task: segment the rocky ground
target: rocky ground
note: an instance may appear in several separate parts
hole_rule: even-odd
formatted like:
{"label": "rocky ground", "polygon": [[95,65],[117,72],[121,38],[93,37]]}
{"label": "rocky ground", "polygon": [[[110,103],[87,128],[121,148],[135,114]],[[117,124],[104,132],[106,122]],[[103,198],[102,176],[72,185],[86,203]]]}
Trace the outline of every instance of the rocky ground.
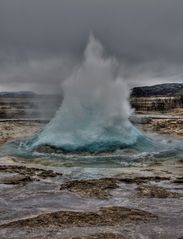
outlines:
{"label": "rocky ground", "polygon": [[176,109],[170,110],[167,112],[162,113],[160,112],[150,111],[149,110],[148,115],[146,111],[135,112],[137,113],[132,118],[133,123],[137,124],[137,128],[138,127],[144,131],[157,133],[159,134],[166,135],[170,135],[174,137],[178,137],[182,138],[183,136],[183,110],[182,108],[178,108]]}
{"label": "rocky ground", "polygon": [[[138,239],[181,239],[183,235],[183,185],[183,159],[154,162],[138,167],[114,168],[97,169],[93,168],[79,168],[57,167],[57,161],[47,160],[38,155],[35,160],[19,157],[12,157],[3,155],[0,159],[0,239],[66,239],[101,239],[105,238]],[[18,122],[10,121],[0,123],[1,140],[1,144],[16,139],[30,137],[40,130],[44,124],[40,122],[22,121]],[[165,132],[166,126],[162,127],[160,123],[158,127],[154,127],[155,121],[152,121],[146,125],[143,125],[144,129],[149,130],[149,128],[158,132]],[[168,133],[181,132],[181,124],[177,123],[170,126]],[[91,174],[96,170],[105,172],[102,174]],[[169,122],[161,121],[169,126]]]}
{"label": "rocky ground", "polygon": [[183,119],[178,119],[180,120],[174,119],[153,119],[151,123],[146,125],[148,129],[152,129],[153,132],[157,132],[161,134],[166,134],[174,136],[183,136]]}
{"label": "rocky ground", "polygon": [[12,140],[29,138],[34,135],[41,130],[41,128],[46,124],[38,121],[19,121],[7,120],[3,120],[5,121],[0,121],[0,144],[4,144],[4,143],[12,141]]}

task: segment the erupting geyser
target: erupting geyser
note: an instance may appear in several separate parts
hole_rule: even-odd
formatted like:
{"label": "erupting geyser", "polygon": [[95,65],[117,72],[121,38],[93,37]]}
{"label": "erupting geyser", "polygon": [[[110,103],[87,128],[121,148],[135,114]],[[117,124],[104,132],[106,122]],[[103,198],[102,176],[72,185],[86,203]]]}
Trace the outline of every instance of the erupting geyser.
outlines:
{"label": "erupting geyser", "polygon": [[146,142],[146,139],[128,120],[131,110],[128,100],[129,92],[125,83],[120,77],[116,76],[117,68],[117,63],[115,59],[106,58],[101,44],[91,35],[84,54],[84,62],[73,72],[72,76],[63,83],[64,96],[64,100],[60,108],[57,112],[55,116],[40,134],[32,140],[31,145],[32,149],[39,147],[41,145],[48,145],[53,147],[62,149],[65,152],[80,152],[84,151],[89,152],[113,151],[122,148],[135,145],[139,142]]}

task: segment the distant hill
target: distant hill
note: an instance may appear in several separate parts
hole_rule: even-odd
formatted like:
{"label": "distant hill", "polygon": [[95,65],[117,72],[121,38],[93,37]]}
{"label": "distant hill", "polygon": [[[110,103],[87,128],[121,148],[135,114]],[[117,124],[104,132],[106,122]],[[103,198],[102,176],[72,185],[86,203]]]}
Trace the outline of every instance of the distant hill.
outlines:
{"label": "distant hill", "polygon": [[165,83],[167,84],[162,84],[151,86],[137,87],[133,88],[131,93],[131,97],[145,97],[162,96],[170,96],[183,95],[183,83]]}
{"label": "distant hill", "polygon": [[[168,83],[164,84],[161,84],[150,86],[136,87],[132,89],[131,93],[131,97],[146,97],[165,96],[170,96],[183,95],[183,83]],[[42,96],[30,91],[20,91],[18,92],[0,92],[0,97],[6,98],[5,97],[13,98],[20,97],[25,98],[23,97],[30,98],[38,96]]]}
{"label": "distant hill", "polygon": [[21,91],[19,92],[0,92],[0,120],[7,119],[45,119],[47,120],[52,118],[55,114],[55,113],[60,106],[62,102],[62,96],[60,95],[50,95],[42,94],[40,95],[30,91]]}
{"label": "distant hill", "polygon": [[8,97],[12,98],[21,97],[25,97],[27,98],[36,96],[37,95],[33,92],[29,91],[21,91],[17,92],[0,92],[0,97],[6,98],[5,97],[9,98]]}

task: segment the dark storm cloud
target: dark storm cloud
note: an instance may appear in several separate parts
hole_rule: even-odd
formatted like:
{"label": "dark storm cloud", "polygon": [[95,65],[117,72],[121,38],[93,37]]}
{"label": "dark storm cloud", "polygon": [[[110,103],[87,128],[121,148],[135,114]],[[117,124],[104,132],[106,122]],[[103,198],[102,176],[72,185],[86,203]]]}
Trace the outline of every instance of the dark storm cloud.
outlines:
{"label": "dark storm cloud", "polygon": [[[48,83],[52,81],[56,83],[62,80],[67,74],[61,74],[62,71],[68,72],[73,63],[73,58],[80,58],[86,44],[89,33],[92,31],[105,47],[108,53],[117,57],[119,61],[124,63],[124,73],[127,77],[132,79],[133,74],[149,71],[155,72],[156,76],[165,72],[164,76],[178,74],[181,81],[181,69],[183,65],[183,0],[0,0],[0,83],[1,87],[8,84],[16,86],[20,82],[24,85],[30,85],[36,81]],[[68,63],[68,58],[72,59],[72,63]],[[39,73],[37,66],[41,69]]]}

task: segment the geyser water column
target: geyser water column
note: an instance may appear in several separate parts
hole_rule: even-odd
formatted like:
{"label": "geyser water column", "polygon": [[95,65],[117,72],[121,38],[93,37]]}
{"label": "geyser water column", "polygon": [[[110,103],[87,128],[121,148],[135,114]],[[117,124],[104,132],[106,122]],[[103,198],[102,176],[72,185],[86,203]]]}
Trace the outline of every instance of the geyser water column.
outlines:
{"label": "geyser water column", "polygon": [[63,84],[64,96],[64,100],[55,116],[45,128],[32,142],[31,148],[35,148],[41,145],[48,145],[53,147],[60,148],[65,152],[78,152],[85,151],[90,152],[113,151],[120,148],[131,146],[137,143],[139,139],[143,140],[144,138],[138,130],[132,126],[128,119],[131,112],[131,109],[128,100],[129,92],[125,83],[120,77],[116,77],[117,67],[117,61],[114,59],[104,57],[104,51],[102,46],[91,34],[88,44],[84,53],[84,59],[82,63],[74,72],[69,79],[65,80]]}

